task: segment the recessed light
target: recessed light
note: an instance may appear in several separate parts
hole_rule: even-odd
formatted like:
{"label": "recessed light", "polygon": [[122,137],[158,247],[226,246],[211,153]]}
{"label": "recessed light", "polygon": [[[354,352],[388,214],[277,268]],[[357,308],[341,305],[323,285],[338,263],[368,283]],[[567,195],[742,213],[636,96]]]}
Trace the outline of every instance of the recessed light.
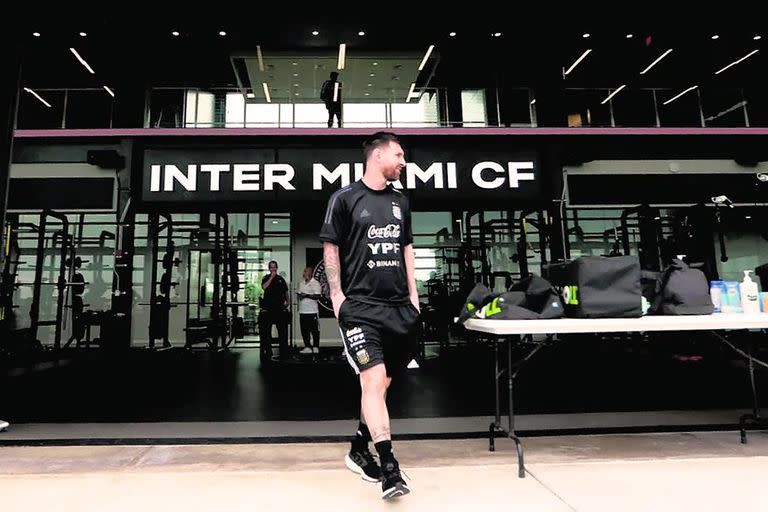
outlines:
{"label": "recessed light", "polygon": [[378,66],[378,62],[373,62],[372,65],[374,66]]}
{"label": "recessed light", "polygon": [[293,73],[294,78],[295,77],[297,77],[300,75],[297,73]]}
{"label": "recessed light", "polygon": [[39,37],[42,35],[38,32],[33,32],[32,36],[33,35],[35,37]]}
{"label": "recessed light", "polygon": [[372,83],[368,83],[367,85],[368,87],[372,87],[374,85]]}
{"label": "recessed light", "polygon": [[759,40],[761,39],[761,35],[755,35],[753,38],[753,40]]}
{"label": "recessed light", "polygon": [[297,92],[293,94],[296,96],[298,96],[301,95]]}
{"label": "recessed light", "polygon": [[589,38],[591,34],[589,33],[584,33],[583,32],[582,37],[586,39],[587,38]]}
{"label": "recessed light", "polygon": [[86,37],[87,35],[87,33],[85,32],[79,32],[79,35],[82,37]]}
{"label": "recessed light", "polygon": [[633,38],[633,34],[629,33],[624,36],[628,39],[629,39]]}
{"label": "recessed light", "polygon": [[501,32],[495,32],[491,34],[493,35],[491,36],[496,37],[500,37],[502,35]]}
{"label": "recessed light", "polygon": [[296,66],[299,64],[296,62],[292,62],[293,67],[294,66]]}
{"label": "recessed light", "polygon": [[752,218],[751,215],[747,215],[746,214],[745,219],[750,219]]}
{"label": "recessed light", "polygon": [[450,37],[454,37],[458,34],[455,32],[450,32],[449,35]]}
{"label": "recessed light", "polygon": [[251,92],[248,92],[246,95],[246,97],[251,99],[254,98],[255,98],[255,94]]}
{"label": "recessed light", "polygon": [[713,40],[715,40],[719,39],[720,36],[717,34],[715,34],[711,36],[712,41]]}
{"label": "recessed light", "polygon": [[217,33],[222,37],[227,35],[226,31],[222,30]]}
{"label": "recessed light", "polygon": [[370,93],[366,92],[365,95],[366,96],[370,96]]}
{"label": "recessed light", "polygon": [[358,34],[358,36],[364,36],[365,34],[365,32],[363,31],[359,31]]}
{"label": "recessed light", "polygon": [[294,87],[298,87],[300,85],[296,83],[293,84]]}
{"label": "recessed light", "polygon": [[181,34],[177,31],[173,31],[172,34],[175,37],[177,37]]}
{"label": "recessed light", "polygon": [[272,224],[278,224],[278,220],[272,220]]}
{"label": "recessed light", "polygon": [[375,73],[370,73],[369,75],[370,77],[374,77],[375,75]]}
{"label": "recessed light", "polygon": [[319,35],[319,31],[315,30],[313,32],[312,30],[312,35],[315,36]]}

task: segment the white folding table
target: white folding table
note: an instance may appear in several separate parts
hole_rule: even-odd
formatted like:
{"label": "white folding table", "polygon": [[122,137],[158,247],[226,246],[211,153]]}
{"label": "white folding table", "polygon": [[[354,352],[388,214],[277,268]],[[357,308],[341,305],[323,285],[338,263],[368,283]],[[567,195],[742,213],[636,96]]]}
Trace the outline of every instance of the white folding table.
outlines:
{"label": "white folding table", "polygon": [[[515,431],[513,400],[513,391],[514,379],[517,372],[513,373],[512,354],[513,338],[521,339],[524,335],[550,335],[584,333],[640,332],[667,331],[710,331],[719,339],[735,348],[716,331],[727,331],[738,330],[761,331],[768,330],[768,312],[759,314],[722,314],[682,316],[649,316],[638,318],[583,319],[565,318],[549,320],[503,320],[469,319],[463,324],[468,330],[487,334],[493,340],[495,365],[495,420],[489,427],[489,442],[491,452],[495,449],[494,439],[496,432],[502,432],[515,442],[518,455],[519,477],[524,478],[525,473],[523,447]],[[501,425],[499,397],[499,378],[506,371],[509,391],[509,428],[505,430]],[[746,422],[760,423],[757,405],[753,363],[750,346],[748,357],[754,404],[753,414],[743,416],[740,421],[741,425],[742,442],[746,442]],[[498,344],[505,342],[508,346],[507,367],[499,372]],[[519,367],[545,345],[537,342],[534,348],[515,364]]]}

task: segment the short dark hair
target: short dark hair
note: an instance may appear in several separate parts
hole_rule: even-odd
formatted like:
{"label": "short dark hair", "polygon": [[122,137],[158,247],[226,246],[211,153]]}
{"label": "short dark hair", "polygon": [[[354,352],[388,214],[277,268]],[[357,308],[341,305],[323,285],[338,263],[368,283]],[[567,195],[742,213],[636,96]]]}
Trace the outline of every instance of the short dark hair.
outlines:
{"label": "short dark hair", "polygon": [[380,131],[373,134],[370,138],[366,140],[363,146],[365,160],[367,161],[373,151],[378,148],[388,145],[392,142],[395,142],[401,144],[396,135],[391,132]]}
{"label": "short dark hair", "polygon": [[274,263],[275,267],[279,269],[277,261],[273,260],[270,260],[268,264],[268,269],[270,265]]}

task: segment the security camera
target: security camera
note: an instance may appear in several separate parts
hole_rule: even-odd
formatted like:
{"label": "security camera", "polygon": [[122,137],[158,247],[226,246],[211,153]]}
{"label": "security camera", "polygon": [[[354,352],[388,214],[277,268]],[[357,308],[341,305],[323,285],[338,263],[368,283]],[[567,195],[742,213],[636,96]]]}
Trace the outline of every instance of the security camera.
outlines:
{"label": "security camera", "polygon": [[711,201],[717,205],[724,205],[733,208],[733,203],[727,196],[723,195],[718,195],[720,196],[712,196]]}
{"label": "security camera", "polygon": [[768,173],[765,173],[761,172],[756,174],[758,181],[763,182],[768,182]]}

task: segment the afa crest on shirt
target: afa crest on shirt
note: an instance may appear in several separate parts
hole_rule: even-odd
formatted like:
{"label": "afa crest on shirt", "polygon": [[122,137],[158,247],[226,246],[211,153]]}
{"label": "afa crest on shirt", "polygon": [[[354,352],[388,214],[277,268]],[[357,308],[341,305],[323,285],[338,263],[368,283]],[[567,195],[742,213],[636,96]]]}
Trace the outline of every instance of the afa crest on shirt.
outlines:
{"label": "afa crest on shirt", "polygon": [[362,349],[356,352],[356,357],[360,365],[364,365],[368,363],[370,361],[370,357],[366,349]]}
{"label": "afa crest on shirt", "polygon": [[392,202],[392,212],[394,217],[399,220],[402,220],[402,216],[401,209],[398,203],[394,202]]}

